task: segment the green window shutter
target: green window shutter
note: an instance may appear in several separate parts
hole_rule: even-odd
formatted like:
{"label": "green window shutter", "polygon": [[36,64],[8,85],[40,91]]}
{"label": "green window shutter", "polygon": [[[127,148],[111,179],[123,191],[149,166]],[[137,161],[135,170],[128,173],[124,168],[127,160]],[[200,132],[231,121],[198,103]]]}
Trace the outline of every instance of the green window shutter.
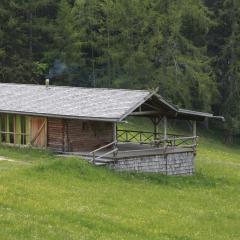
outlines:
{"label": "green window shutter", "polygon": [[7,114],[6,117],[6,133],[7,131],[6,138],[6,143],[10,143],[10,136],[9,131],[10,133],[9,124],[9,114]]}
{"label": "green window shutter", "polygon": [[26,135],[27,133],[26,138],[26,143],[27,145],[30,144],[30,126],[31,128],[30,123],[30,117],[28,116],[26,116]]}
{"label": "green window shutter", "polygon": [[[2,119],[0,114],[0,131],[2,131]],[[2,134],[0,132],[0,145],[2,142]]]}
{"label": "green window shutter", "polygon": [[21,144],[21,116],[17,115],[15,119],[15,131],[16,135],[15,140],[16,138],[16,144]]}

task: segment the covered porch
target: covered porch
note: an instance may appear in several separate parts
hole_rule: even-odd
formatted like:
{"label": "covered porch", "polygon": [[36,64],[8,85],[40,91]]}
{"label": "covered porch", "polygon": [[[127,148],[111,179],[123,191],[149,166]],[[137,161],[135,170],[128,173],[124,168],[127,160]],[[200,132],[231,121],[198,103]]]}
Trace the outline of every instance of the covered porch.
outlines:
{"label": "covered porch", "polygon": [[[195,157],[197,149],[197,121],[203,121],[209,118],[223,119],[220,117],[214,117],[212,114],[187,110],[178,108],[168,103],[158,95],[153,96],[125,114],[119,121],[113,124],[113,142],[99,148],[87,154],[87,157],[96,165],[106,165],[110,168],[119,171],[131,171],[156,172],[168,175],[192,175],[195,170]],[[140,124],[137,129],[132,129],[127,126],[129,116],[136,119],[143,118],[150,119],[152,130],[143,130]],[[181,134],[171,133],[169,123],[173,121],[183,122],[188,126],[188,130],[187,134]]]}
{"label": "covered porch", "polygon": [[143,156],[162,155],[173,153],[192,152],[195,156],[196,152],[198,135],[197,137],[196,123],[197,124],[195,120],[188,122],[189,128],[191,129],[191,133],[187,135],[168,133],[168,120],[167,116],[162,118],[150,118],[152,122],[154,131],[135,130],[125,129],[124,128],[122,123],[120,127],[117,123],[114,127],[114,141],[91,152],[82,152],[77,154],[90,157],[94,163],[104,163],[109,162],[116,161],[122,158],[137,157]]}
{"label": "covered porch", "polygon": [[[169,153],[190,152],[194,155],[196,154],[197,140],[198,139],[197,132],[197,121],[203,121],[207,118],[212,117],[212,114],[179,109],[165,101],[161,96],[154,94],[154,95],[128,111],[119,121],[113,124],[113,142],[99,148],[89,153],[91,155],[93,163],[100,163],[108,161],[115,161],[122,157],[149,156],[156,154],[165,155]],[[169,130],[169,121],[179,121],[187,123],[188,127],[188,134],[181,134],[171,133]],[[142,129],[141,125],[132,129],[128,125],[128,118],[137,119],[148,119],[151,125],[150,130]]]}

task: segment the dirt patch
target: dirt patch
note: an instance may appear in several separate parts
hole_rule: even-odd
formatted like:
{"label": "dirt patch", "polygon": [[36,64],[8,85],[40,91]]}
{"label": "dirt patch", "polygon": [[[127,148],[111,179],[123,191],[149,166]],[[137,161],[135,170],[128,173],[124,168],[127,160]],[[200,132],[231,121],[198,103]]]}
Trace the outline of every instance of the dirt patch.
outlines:
{"label": "dirt patch", "polygon": [[0,157],[0,161],[4,161],[16,163],[25,164],[31,164],[28,162],[20,161],[11,159],[1,156]]}

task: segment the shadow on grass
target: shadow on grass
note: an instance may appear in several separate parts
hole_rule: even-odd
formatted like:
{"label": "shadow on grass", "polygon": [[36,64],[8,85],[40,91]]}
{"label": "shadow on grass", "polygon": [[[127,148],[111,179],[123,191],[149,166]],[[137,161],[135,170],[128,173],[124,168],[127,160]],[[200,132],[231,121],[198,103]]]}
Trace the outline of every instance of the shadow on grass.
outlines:
{"label": "shadow on grass", "polygon": [[152,226],[147,224],[147,225],[140,226],[135,224],[131,224],[131,221],[129,221],[129,224],[118,221],[117,222],[114,216],[109,215],[106,217],[102,214],[100,214],[97,210],[93,216],[83,212],[78,212],[69,210],[67,211],[56,209],[52,211],[51,215],[60,220],[64,224],[73,224],[78,225],[87,229],[90,234],[96,238],[100,238],[102,236],[112,236],[113,231],[117,236],[124,236],[130,239],[150,239],[155,240],[159,239],[166,240],[190,240],[191,238],[187,236],[180,236],[175,234],[169,233],[163,233],[155,234],[151,231]]}
{"label": "shadow on grass", "polygon": [[213,177],[206,174],[202,171],[200,169],[195,175],[191,176],[168,176],[156,173],[138,173],[134,172],[126,173],[117,173],[120,177],[127,181],[132,180],[136,180],[143,181],[154,184],[171,187],[179,189],[191,187],[200,188],[216,188],[216,186],[220,184],[221,186],[225,185],[229,185],[229,183],[227,179],[223,177],[219,178],[220,177]]}

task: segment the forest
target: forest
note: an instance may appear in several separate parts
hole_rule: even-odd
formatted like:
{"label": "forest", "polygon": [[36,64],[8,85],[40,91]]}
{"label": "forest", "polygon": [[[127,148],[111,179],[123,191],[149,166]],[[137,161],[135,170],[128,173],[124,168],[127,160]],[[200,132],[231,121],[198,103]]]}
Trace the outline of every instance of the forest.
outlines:
{"label": "forest", "polygon": [[234,0],[110,0],[0,0],[0,82],[30,83],[42,84],[46,78],[50,78],[51,84],[87,87],[126,88],[135,89],[154,89],[159,88],[159,93],[180,107],[203,111],[212,112],[216,115],[223,115],[226,119],[225,123],[219,126],[224,133],[228,142],[232,142],[235,137],[240,136],[240,1]]}

